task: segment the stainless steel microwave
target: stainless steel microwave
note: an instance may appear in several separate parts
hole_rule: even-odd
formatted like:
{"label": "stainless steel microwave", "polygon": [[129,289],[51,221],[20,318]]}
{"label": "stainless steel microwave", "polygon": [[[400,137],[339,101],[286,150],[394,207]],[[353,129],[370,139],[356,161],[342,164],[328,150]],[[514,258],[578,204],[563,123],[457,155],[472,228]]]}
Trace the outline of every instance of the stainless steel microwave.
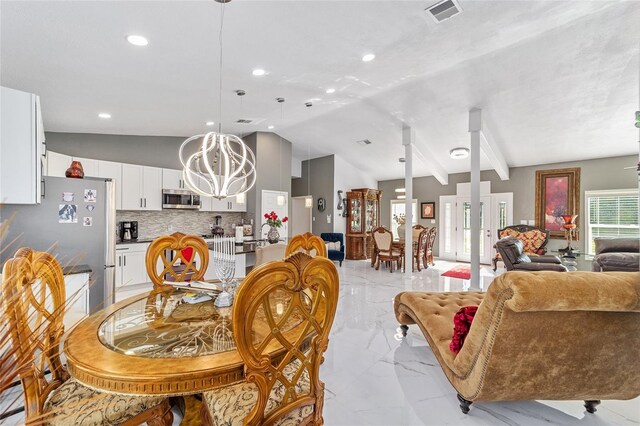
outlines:
{"label": "stainless steel microwave", "polygon": [[200,196],[188,190],[174,190],[164,189],[162,193],[163,199],[163,209],[189,209],[198,210],[201,206]]}

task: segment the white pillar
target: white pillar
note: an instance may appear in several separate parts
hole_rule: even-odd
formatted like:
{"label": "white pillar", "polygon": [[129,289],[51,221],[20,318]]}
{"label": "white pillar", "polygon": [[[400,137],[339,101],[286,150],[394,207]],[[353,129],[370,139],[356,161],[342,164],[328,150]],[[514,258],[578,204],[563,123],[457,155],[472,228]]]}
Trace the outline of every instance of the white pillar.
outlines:
{"label": "white pillar", "polygon": [[471,278],[470,287],[473,289],[479,289],[480,277],[480,194],[480,162],[481,148],[480,143],[482,127],[481,110],[477,109],[472,109],[469,114],[470,150],[470,159],[471,181],[470,186],[471,198],[470,221],[470,230],[471,254],[470,258],[471,264]]}
{"label": "white pillar", "polygon": [[405,225],[405,273],[411,276],[412,270],[412,229],[413,217],[412,202],[413,198],[412,183],[413,176],[412,165],[412,155],[413,133],[411,128],[407,125],[403,125],[402,143],[403,143],[405,150],[405,188],[406,192],[405,205],[406,224]]}

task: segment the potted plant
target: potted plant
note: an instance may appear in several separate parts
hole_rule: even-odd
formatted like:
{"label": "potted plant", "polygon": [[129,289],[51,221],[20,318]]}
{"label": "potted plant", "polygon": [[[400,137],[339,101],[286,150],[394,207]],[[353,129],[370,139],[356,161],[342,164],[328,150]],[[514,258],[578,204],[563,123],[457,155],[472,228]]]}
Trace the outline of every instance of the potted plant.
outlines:
{"label": "potted plant", "polygon": [[272,212],[263,214],[266,221],[266,225],[270,226],[267,236],[268,243],[274,244],[278,242],[280,237],[278,230],[282,225],[288,221],[288,217],[285,216],[284,218],[280,219],[276,213],[273,210]]}

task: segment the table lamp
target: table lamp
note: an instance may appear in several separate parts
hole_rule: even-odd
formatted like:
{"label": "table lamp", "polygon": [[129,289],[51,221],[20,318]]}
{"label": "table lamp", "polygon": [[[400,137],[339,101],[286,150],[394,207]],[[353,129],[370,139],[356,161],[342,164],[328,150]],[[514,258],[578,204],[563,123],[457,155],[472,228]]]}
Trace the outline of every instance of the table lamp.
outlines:
{"label": "table lamp", "polygon": [[575,257],[571,246],[573,235],[577,227],[575,221],[579,215],[561,215],[564,222],[562,226],[565,231],[565,235],[567,240],[568,246],[563,250],[566,257]]}

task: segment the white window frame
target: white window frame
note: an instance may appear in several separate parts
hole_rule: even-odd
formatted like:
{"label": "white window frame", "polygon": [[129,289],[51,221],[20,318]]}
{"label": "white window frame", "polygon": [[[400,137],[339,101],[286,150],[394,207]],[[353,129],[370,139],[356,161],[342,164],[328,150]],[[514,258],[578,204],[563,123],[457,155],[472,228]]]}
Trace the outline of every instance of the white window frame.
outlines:
{"label": "white window frame", "polygon": [[[394,227],[393,210],[393,205],[395,204],[404,205],[406,200],[398,199],[391,199],[390,202],[390,230],[392,231],[394,238],[399,238],[396,234],[396,228]],[[412,205],[414,212],[412,220],[413,221],[412,226],[418,224],[418,213],[419,215],[417,204],[417,199],[412,199]]]}
{"label": "white window frame", "polygon": [[[595,190],[585,191],[584,199],[585,205],[584,210],[585,214],[582,222],[586,228],[586,237],[584,243],[584,252],[587,256],[591,256],[595,255],[595,252],[591,252],[591,247],[592,233],[589,221],[590,215],[589,198],[596,196],[610,196],[639,195],[638,189],[630,188],[632,189],[603,190]],[[633,226],[628,226],[629,228],[633,228]],[[615,227],[621,227],[620,225]]]}

